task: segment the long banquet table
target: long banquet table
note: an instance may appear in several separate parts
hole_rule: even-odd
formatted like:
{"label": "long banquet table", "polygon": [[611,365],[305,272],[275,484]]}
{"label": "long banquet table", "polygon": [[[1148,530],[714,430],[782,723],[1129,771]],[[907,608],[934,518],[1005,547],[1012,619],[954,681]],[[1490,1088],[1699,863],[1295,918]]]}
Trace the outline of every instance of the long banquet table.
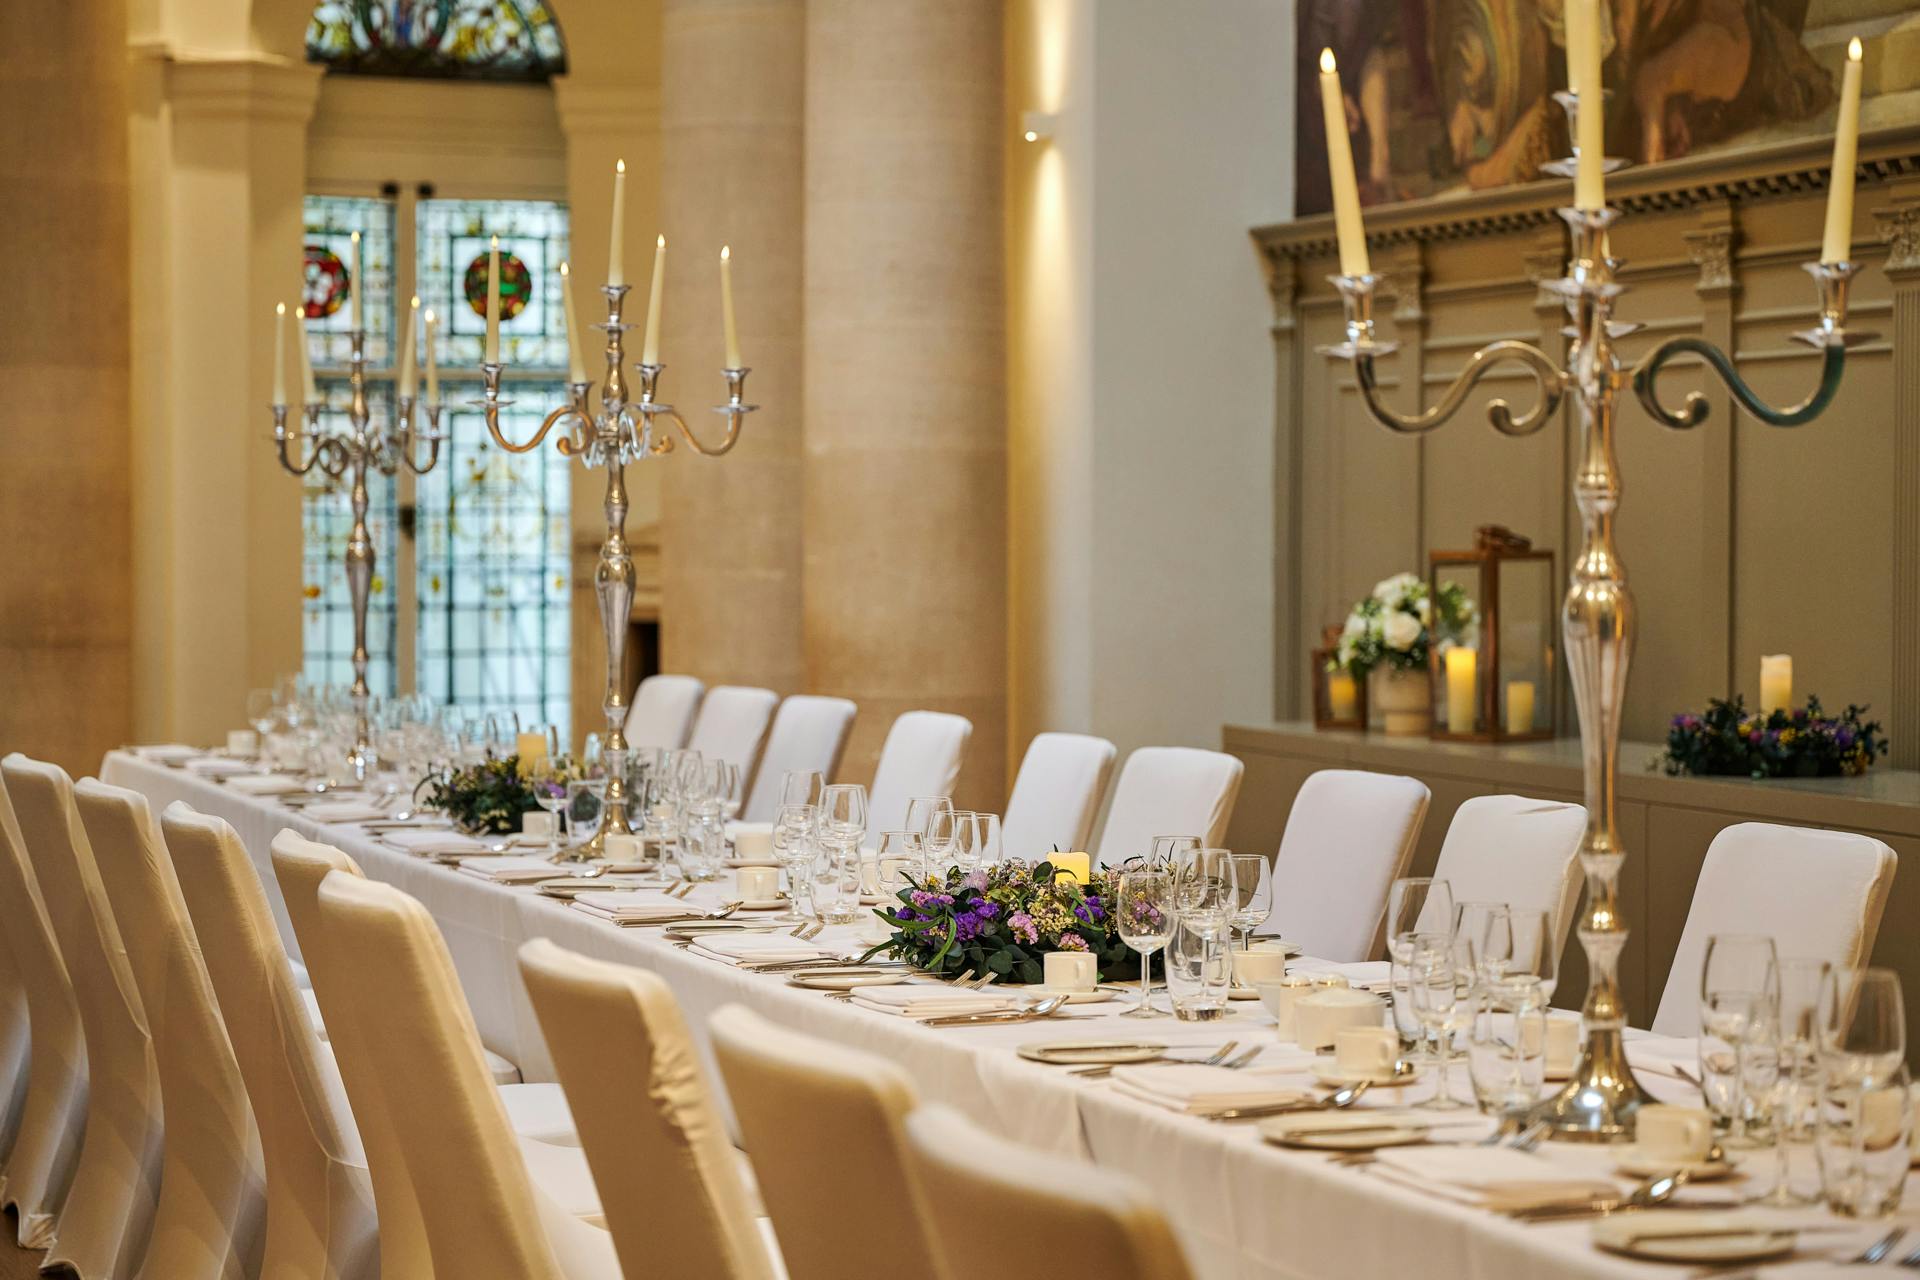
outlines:
{"label": "long banquet table", "polygon": [[[298,952],[269,863],[269,842],[284,827],[350,852],[367,873],[418,896],[439,921],[487,1047],[515,1061],[527,1080],[553,1080],[553,1070],[516,969],[517,948],[540,935],[583,953],[651,969],[670,983],[698,1035],[712,1011],[736,1001],[794,1028],[874,1052],[900,1063],[926,1100],[945,1102],[1013,1139],[1124,1170],[1147,1185],[1177,1227],[1198,1275],[1221,1280],[1280,1280],[1284,1277],[1647,1276],[1680,1272],[1603,1253],[1590,1244],[1586,1221],[1523,1225],[1362,1168],[1340,1167],[1322,1154],[1284,1150],[1263,1142],[1253,1124],[1205,1121],[1130,1099],[1106,1084],[1017,1057],[1020,1043],[1122,1033],[1211,1048],[1230,1038],[1268,1046],[1256,1068],[1305,1067],[1306,1055],[1276,1038],[1271,1017],[1256,1004],[1238,1003],[1226,1021],[1206,1024],[1114,1022],[1115,1006],[1087,1006],[1073,1016],[1011,1027],[934,1029],[788,985],[778,976],[745,972],[673,947],[651,929],[622,928],[526,888],[500,885],[384,844],[354,824],[322,825],[271,799],[252,797],[179,769],[113,751],[102,764],[103,780],[143,792],[158,809],[177,800],[232,823],[257,863],[289,947]],[[1865,1223],[1854,1232],[1828,1230],[1802,1237],[1803,1257],[1833,1257],[1874,1239],[1885,1227]],[[1540,1150],[1571,1173],[1604,1174],[1609,1165],[1603,1148],[1548,1143]],[[1699,1097],[1679,1082],[1650,1076],[1647,1087],[1670,1100],[1697,1103]],[[720,901],[721,886],[702,886],[691,901]],[[837,931],[850,950],[857,944],[850,928]]]}

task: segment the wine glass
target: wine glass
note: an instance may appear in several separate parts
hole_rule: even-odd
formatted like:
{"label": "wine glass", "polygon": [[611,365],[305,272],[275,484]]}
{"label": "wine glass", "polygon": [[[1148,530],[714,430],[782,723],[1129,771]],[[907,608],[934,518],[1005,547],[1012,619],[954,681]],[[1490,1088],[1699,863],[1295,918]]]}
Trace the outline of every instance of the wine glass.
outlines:
{"label": "wine glass", "polygon": [[1239,903],[1233,855],[1225,849],[1202,848],[1188,851],[1175,863],[1175,903],[1182,924],[1203,938],[1217,939],[1226,928]]}
{"label": "wine glass", "polygon": [[[1468,901],[1455,904],[1452,935],[1466,944],[1476,974],[1483,978],[1496,977],[1510,955],[1511,947],[1510,931],[1505,922],[1509,911],[1507,904],[1487,901]],[[1490,944],[1498,947],[1494,955],[1485,954]]]}
{"label": "wine glass", "polygon": [[604,802],[599,781],[583,779],[570,782],[567,787],[567,824],[570,835],[588,841],[598,832],[604,816]]}
{"label": "wine glass", "polygon": [[1507,977],[1538,980],[1545,1002],[1550,1002],[1557,985],[1558,947],[1552,912],[1537,908],[1510,908],[1508,913],[1510,940],[1510,956],[1506,970]]}
{"label": "wine glass", "polygon": [[1264,854],[1231,854],[1235,876],[1237,905],[1231,919],[1232,928],[1240,935],[1243,950],[1250,949],[1252,933],[1270,917],[1273,906],[1273,893],[1270,863]]}
{"label": "wine glass", "polygon": [[904,829],[915,833],[923,837],[927,835],[935,814],[942,811],[951,812],[953,808],[951,798],[943,796],[913,798],[909,800]]}
{"label": "wine glass", "polygon": [[796,804],[818,806],[825,786],[823,774],[817,770],[788,770],[783,774],[781,788],[780,805]]}
{"label": "wine glass", "polygon": [[925,856],[922,836],[914,831],[896,830],[882,833],[876,857],[877,886],[890,911],[900,892],[910,886],[912,874],[923,866]]}
{"label": "wine glass", "polygon": [[[1385,929],[1390,961],[1390,979],[1395,1027],[1406,1050],[1426,1040],[1424,1029],[1415,1010],[1408,978],[1414,936],[1423,933],[1446,933],[1452,926],[1454,907],[1449,881],[1432,877],[1407,877],[1395,880],[1390,887]],[[1432,1061],[1431,1050],[1423,1050],[1411,1057],[1419,1061]]]}
{"label": "wine glass", "polygon": [[1151,955],[1170,941],[1175,916],[1172,875],[1165,868],[1148,868],[1123,872],[1119,880],[1116,901],[1118,931],[1122,941],[1141,956],[1141,992],[1137,1006],[1121,1016],[1138,1017],[1159,1017],[1149,1006]]}
{"label": "wine glass", "polygon": [[273,690],[263,688],[250,690],[246,700],[246,714],[248,722],[260,737],[263,744],[277,723],[277,714]]}
{"label": "wine glass", "polygon": [[1881,967],[1832,971],[1824,982],[1817,1016],[1821,1064],[1830,1082],[1874,1086],[1884,1083],[1904,1061],[1906,1048],[1903,1001],[1899,974]]}
{"label": "wine glass", "polygon": [[983,852],[982,843],[984,832],[978,821],[979,815],[971,811],[956,811],[953,815],[955,836],[952,851],[953,863],[965,874],[971,874],[978,866]]}
{"label": "wine glass", "polygon": [[1789,1208],[1814,1202],[1813,1198],[1794,1192],[1789,1182],[1789,1144],[1802,1129],[1800,1121],[1806,1096],[1801,1087],[1813,1082],[1817,1061],[1814,1053],[1821,996],[1833,968],[1826,960],[1803,957],[1784,957],[1777,960],[1778,997],[1772,1046],[1776,1067],[1770,1077],[1773,1085],[1768,1098],[1775,1138],[1775,1186],[1753,1202]]}
{"label": "wine glass", "polygon": [[811,865],[816,853],[815,840],[818,810],[811,804],[782,804],[777,811],[771,839],[773,854],[786,875],[789,903],[788,920],[797,923],[811,918]]}
{"label": "wine glass", "polygon": [[1198,849],[1203,842],[1197,836],[1166,836],[1153,836],[1148,857],[1148,865],[1172,868],[1181,855]]}
{"label": "wine glass", "polygon": [[922,838],[923,858],[922,881],[931,880],[937,875],[944,878],[946,867],[954,856],[959,838],[959,815],[948,800],[944,805],[933,808],[928,817],[928,823]]}
{"label": "wine glass", "polygon": [[1474,994],[1475,966],[1470,946],[1463,940],[1445,935],[1415,934],[1408,978],[1415,1008],[1422,1023],[1434,1039],[1437,1065],[1436,1094],[1421,1105],[1429,1110],[1455,1110],[1466,1105],[1451,1096],[1449,1079],[1455,1035],[1469,1026],[1475,1005]]}
{"label": "wine glass", "polygon": [[1912,1109],[1905,1061],[1906,1041],[1903,998],[1898,974],[1886,968],[1831,971],[1824,984],[1816,1020],[1823,1080],[1818,1140],[1823,1194],[1829,1209],[1846,1217],[1883,1217],[1899,1206],[1910,1160]]}
{"label": "wine glass", "polygon": [[1719,934],[1709,937],[1702,966],[1699,1062],[1705,1099],[1715,1112],[1724,1112],[1728,1123],[1727,1144],[1745,1144],[1747,1103],[1745,1078],[1749,1040],[1764,1029],[1778,998],[1778,972],[1773,938],[1755,934]]}
{"label": "wine glass", "polygon": [[563,826],[571,801],[569,785],[560,774],[549,769],[533,781],[532,790],[540,807],[554,817],[553,825],[549,830],[546,857],[551,862],[560,852]]}
{"label": "wine glass", "polygon": [[850,845],[857,850],[864,841],[867,823],[867,789],[861,784],[833,784],[822,789],[819,808],[822,831],[837,844]]}
{"label": "wine glass", "polygon": [[720,770],[716,790],[722,818],[729,823],[736,820],[744,802],[743,772],[737,763],[720,761]]}
{"label": "wine glass", "polygon": [[997,865],[1001,858],[1002,847],[1000,814],[977,812],[973,815],[978,828],[979,864],[990,868]]}

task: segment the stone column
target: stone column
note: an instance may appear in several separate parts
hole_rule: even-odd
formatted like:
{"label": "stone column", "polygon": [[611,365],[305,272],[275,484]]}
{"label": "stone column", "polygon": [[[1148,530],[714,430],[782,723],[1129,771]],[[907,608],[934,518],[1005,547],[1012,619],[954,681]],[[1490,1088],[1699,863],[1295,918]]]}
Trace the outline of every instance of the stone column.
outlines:
{"label": "stone column", "polygon": [[1894,457],[1890,460],[1894,490],[1893,625],[1893,690],[1890,716],[1891,766],[1898,769],[1920,768],[1920,647],[1913,644],[1914,627],[1920,626],[1920,358],[1920,230],[1920,186],[1895,187],[1893,201],[1874,212],[1888,247],[1885,270],[1893,286],[1892,337]]}
{"label": "stone column", "polygon": [[663,14],[662,211],[670,251],[663,321],[664,390],[704,440],[716,440],[723,420],[705,410],[724,399],[722,328],[717,256],[723,244],[732,246],[734,299],[750,401],[763,407],[747,419],[738,445],[722,459],[706,459],[683,447],[653,464],[661,474],[662,664],[668,670],[695,674],[709,683],[759,684],[784,693],[800,691],[805,679],[801,618],[801,403],[802,130],[805,93],[805,7],[802,0],[668,0]]}
{"label": "stone column", "polygon": [[843,772],[850,780],[868,777],[887,729],[898,713],[923,706],[965,714],[975,727],[957,798],[996,811],[1005,803],[1007,684],[1006,414],[1001,195],[1004,139],[1002,6],[949,0],[809,0],[806,19],[805,274],[805,646],[809,689],[855,699],[861,710]]}

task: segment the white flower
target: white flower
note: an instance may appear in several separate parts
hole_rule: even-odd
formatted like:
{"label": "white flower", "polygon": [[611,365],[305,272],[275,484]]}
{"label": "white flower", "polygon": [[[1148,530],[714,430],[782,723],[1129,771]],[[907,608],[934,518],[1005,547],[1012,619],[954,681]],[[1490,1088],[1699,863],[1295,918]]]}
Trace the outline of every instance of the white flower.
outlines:
{"label": "white flower", "polygon": [[1420,620],[1410,613],[1395,610],[1388,613],[1383,620],[1383,636],[1385,644],[1392,649],[1403,652],[1409,651],[1419,640],[1423,632]]}
{"label": "white flower", "polygon": [[1415,610],[1420,622],[1423,626],[1430,625],[1432,612],[1431,600],[1423,594],[1418,599],[1415,605]]}
{"label": "white flower", "polygon": [[1358,638],[1365,635],[1368,629],[1368,617],[1356,610],[1347,616],[1342,634],[1342,640]]}
{"label": "white flower", "polygon": [[1383,604],[1392,605],[1411,589],[1419,585],[1420,580],[1415,574],[1403,572],[1382,580],[1375,585],[1372,595]]}

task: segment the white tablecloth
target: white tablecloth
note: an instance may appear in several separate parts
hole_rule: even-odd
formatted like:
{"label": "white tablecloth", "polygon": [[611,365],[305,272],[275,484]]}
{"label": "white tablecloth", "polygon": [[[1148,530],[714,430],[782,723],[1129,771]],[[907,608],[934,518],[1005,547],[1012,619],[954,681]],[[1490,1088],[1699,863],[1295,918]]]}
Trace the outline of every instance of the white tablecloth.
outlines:
{"label": "white tablecloth", "polygon": [[[102,764],[104,780],[144,792],[158,808],[177,799],[232,822],[255,859],[290,947],[294,944],[267,855],[272,837],[286,826],[347,850],[367,872],[421,898],[441,924],[486,1046],[518,1062],[526,1080],[553,1079],[552,1068],[516,969],[517,948],[539,935],[581,952],[650,969],[670,982],[697,1035],[714,1009],[736,1001],[798,1029],[872,1051],[902,1064],[927,1100],[945,1101],[1011,1138],[1122,1169],[1151,1187],[1180,1232],[1198,1274],[1208,1280],[1279,1280],[1283,1277],[1570,1276],[1674,1275],[1674,1271],[1601,1253],[1589,1244],[1586,1222],[1526,1226],[1388,1180],[1373,1170],[1336,1167],[1324,1156],[1272,1147],[1249,1124],[1198,1120],[1123,1097],[1110,1085],[1016,1057],[1015,1046],[1030,1042],[1121,1034],[1214,1048],[1229,1038],[1267,1046],[1257,1067],[1304,1066],[1308,1056],[1277,1040],[1271,1018],[1255,1003],[1237,1003],[1227,1021],[1208,1024],[1114,1021],[1115,1006],[1087,1006],[1069,1019],[1001,1028],[931,1029],[897,1016],[873,1012],[673,948],[653,929],[622,929],[527,889],[500,886],[385,845],[356,826],[316,824],[273,800],[251,797],[180,770],[114,751]],[[1603,1174],[1608,1167],[1604,1149],[1548,1143],[1541,1150],[1572,1173]],[[1852,1236],[1827,1232],[1805,1237],[1812,1257],[1859,1247],[1880,1232],[1869,1223]],[[1649,1076],[1649,1090],[1675,1101],[1698,1102],[1684,1084]],[[1372,1105],[1400,1105],[1429,1086],[1374,1091]],[[830,931],[819,940],[855,947],[852,928]],[[719,902],[725,885],[702,887],[690,901]],[[1464,1062],[1455,1068],[1456,1086],[1465,1084]]]}

